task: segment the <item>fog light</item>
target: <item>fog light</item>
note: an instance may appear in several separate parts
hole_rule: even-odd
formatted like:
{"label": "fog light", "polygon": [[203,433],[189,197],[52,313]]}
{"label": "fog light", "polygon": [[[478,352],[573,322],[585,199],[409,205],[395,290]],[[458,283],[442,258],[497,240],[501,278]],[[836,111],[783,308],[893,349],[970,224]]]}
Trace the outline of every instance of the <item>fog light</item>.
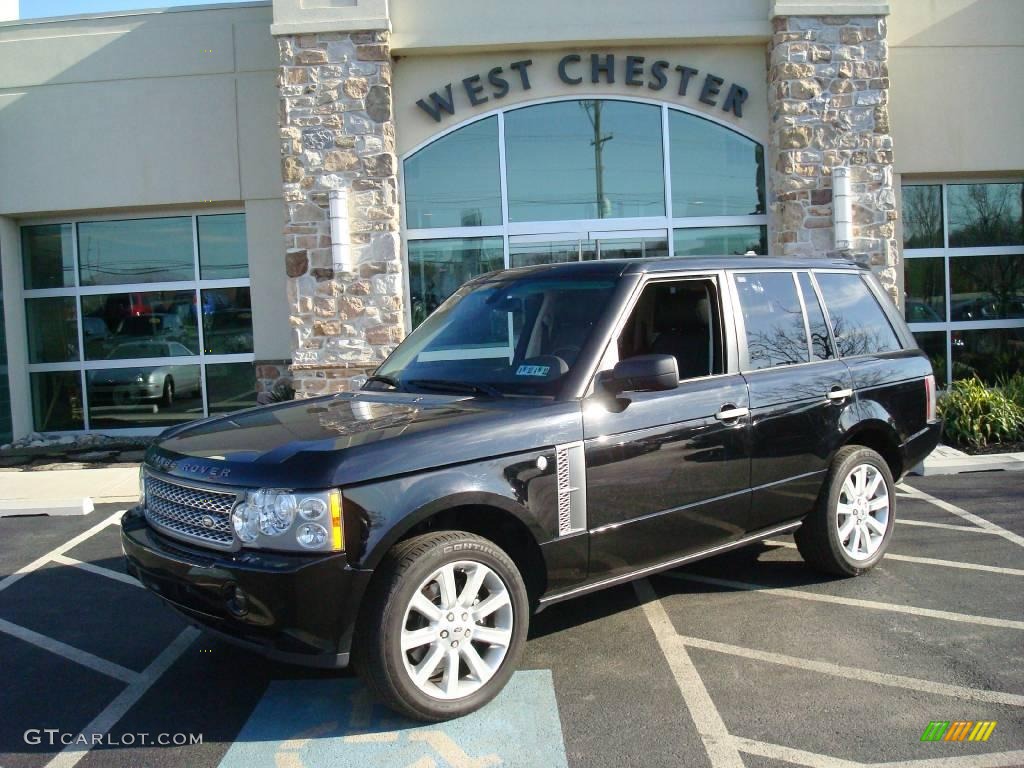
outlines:
{"label": "fog light", "polygon": [[248,613],[249,608],[247,595],[237,585],[231,586],[231,592],[226,604],[229,611],[236,616],[243,616]]}

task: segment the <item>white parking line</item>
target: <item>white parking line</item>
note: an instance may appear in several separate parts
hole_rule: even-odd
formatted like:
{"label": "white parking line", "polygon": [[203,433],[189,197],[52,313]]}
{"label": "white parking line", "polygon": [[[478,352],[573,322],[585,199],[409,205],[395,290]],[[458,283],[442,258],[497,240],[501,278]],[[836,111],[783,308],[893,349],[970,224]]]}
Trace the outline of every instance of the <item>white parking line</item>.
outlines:
{"label": "white parking line", "polygon": [[1004,538],[1024,548],[1024,537],[997,525],[981,517],[948,502],[905,484],[901,483],[899,487],[917,498],[924,500],[946,511],[956,515],[979,527]]}
{"label": "white parking line", "polygon": [[686,645],[729,655],[881,685],[941,695],[964,700],[1024,707],[1024,695],[946,684],[900,675],[878,672],[749,648],[688,636],[679,636]]}
{"label": "white parking line", "polygon": [[712,768],[744,768],[744,763],[732,741],[724,722],[690,658],[686,649],[657,596],[647,579],[633,581],[634,589],[661,649],[669,665],[707,753]]}
{"label": "white parking line", "polygon": [[143,586],[138,580],[124,573],[85,562],[63,555],[58,554],[53,557],[53,561],[66,566],[75,567],[93,574],[112,579],[136,587],[142,588]]}
{"label": "white parking line", "polygon": [[[67,746],[47,763],[46,768],[73,768],[91,749],[94,734],[104,736],[148,690],[159,678],[187,649],[200,633],[195,628],[189,627],[182,631],[174,641],[127,687],[90,723],[80,731],[86,736],[87,745],[73,744]],[[99,738],[95,741],[103,741]]]}
{"label": "white parking line", "polygon": [[855,598],[850,598],[760,584],[743,582],[680,572],[662,574],[669,578],[690,581],[767,594],[813,601],[845,605],[875,610],[894,612],[965,623],[1019,630],[1024,630],[1024,621],[1018,621],[950,612]]}
{"label": "white parking line", "polygon": [[973,526],[958,525],[905,519],[897,518],[897,524],[916,526],[929,527],[970,533],[999,535],[998,532]]}
{"label": "white parking line", "polygon": [[1024,750],[1019,750],[985,754],[942,757],[878,763],[866,763],[838,758],[771,743],[733,736],[731,741],[741,752],[810,768],[1019,768],[1024,762]]}
{"label": "white parking line", "polygon": [[82,542],[101,531],[109,525],[118,523],[125,510],[119,510],[92,527],[74,537],[63,544],[11,574],[0,581],[0,591],[8,588],[25,576],[42,567],[53,560],[57,555],[62,555]]}
{"label": "white parking line", "polygon": [[[974,570],[1012,576],[1024,576],[1024,569],[1019,569],[931,558],[896,554],[886,552],[883,560],[893,560],[913,563],[933,565],[959,569]],[[774,540],[765,540],[764,543],[768,545],[796,549],[796,543]]]}
{"label": "white parking line", "polygon": [[136,682],[140,674],[122,666],[16,624],[0,618],[0,631],[48,651],[93,670],[130,684]]}

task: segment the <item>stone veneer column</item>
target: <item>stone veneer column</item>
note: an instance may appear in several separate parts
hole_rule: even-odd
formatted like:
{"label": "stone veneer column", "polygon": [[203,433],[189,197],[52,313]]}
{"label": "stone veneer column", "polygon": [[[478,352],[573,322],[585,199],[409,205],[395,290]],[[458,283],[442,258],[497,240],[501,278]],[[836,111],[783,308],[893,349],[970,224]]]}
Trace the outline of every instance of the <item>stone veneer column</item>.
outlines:
{"label": "stone veneer column", "polygon": [[[282,171],[286,218],[284,229],[293,350],[292,374],[297,397],[348,389],[352,377],[375,368],[402,338],[404,327],[394,127],[392,122],[391,65],[388,32],[364,31],[279,35]],[[332,259],[328,194],[335,189],[347,190],[351,238],[347,265],[335,265]]]}
{"label": "stone veneer column", "polygon": [[[767,162],[769,175],[769,214],[772,226],[772,254],[787,256],[844,255],[871,266],[893,298],[897,298],[898,245],[895,236],[896,208],[893,177],[893,149],[888,110],[889,87],[885,17],[875,16],[781,16],[773,19],[774,33],[769,49],[769,150]],[[851,251],[838,253],[834,246],[831,170],[837,166],[849,166],[853,193],[854,242]]]}

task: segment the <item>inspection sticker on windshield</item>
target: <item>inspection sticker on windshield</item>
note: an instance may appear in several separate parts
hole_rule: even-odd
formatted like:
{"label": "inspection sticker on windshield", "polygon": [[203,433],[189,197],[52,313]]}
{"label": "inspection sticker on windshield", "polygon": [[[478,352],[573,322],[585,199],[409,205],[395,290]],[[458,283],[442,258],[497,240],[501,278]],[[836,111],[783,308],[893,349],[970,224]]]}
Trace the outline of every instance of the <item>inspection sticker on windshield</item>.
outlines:
{"label": "inspection sticker on windshield", "polygon": [[547,377],[550,370],[550,366],[534,365],[520,365],[516,372],[516,376],[524,376]]}

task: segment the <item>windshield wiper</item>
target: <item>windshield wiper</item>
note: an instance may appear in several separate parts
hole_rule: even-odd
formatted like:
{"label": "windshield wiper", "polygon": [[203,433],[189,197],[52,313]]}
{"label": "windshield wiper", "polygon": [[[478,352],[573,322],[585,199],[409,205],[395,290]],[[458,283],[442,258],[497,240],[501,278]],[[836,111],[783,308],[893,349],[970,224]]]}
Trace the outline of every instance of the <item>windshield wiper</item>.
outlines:
{"label": "windshield wiper", "polygon": [[364,385],[372,383],[382,383],[391,387],[396,390],[400,390],[400,385],[397,379],[391,376],[374,374],[368,377]]}
{"label": "windshield wiper", "polygon": [[430,379],[416,379],[407,381],[407,384],[424,389],[440,391],[469,392],[500,398],[504,397],[504,393],[495,387],[488,384]]}

